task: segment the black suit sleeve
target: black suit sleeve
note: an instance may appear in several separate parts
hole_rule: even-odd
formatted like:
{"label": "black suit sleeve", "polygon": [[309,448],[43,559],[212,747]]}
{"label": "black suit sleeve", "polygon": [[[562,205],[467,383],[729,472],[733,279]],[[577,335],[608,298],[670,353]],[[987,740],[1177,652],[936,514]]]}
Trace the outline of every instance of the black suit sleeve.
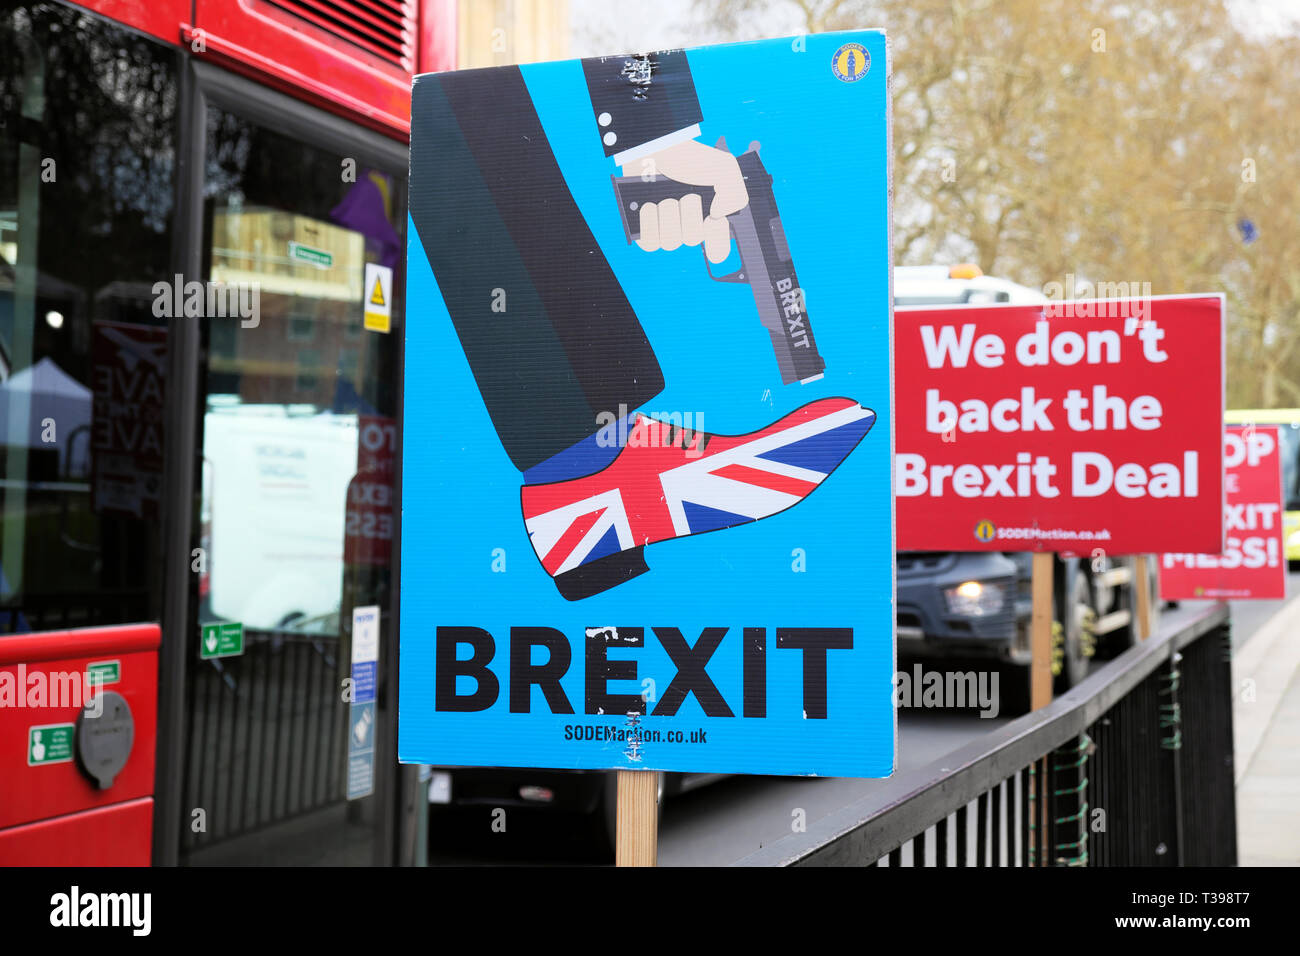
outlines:
{"label": "black suit sleeve", "polygon": [[[645,332],[569,190],[517,66],[423,75],[414,81],[409,209],[423,249],[501,442],[514,464],[523,472],[597,433],[600,413],[641,406],[664,388],[663,376]],[[426,321],[421,302],[408,302],[408,322]],[[498,291],[507,295],[505,311],[496,314],[491,303]]]}
{"label": "black suit sleeve", "polygon": [[702,116],[685,50],[676,50],[643,55],[583,59],[582,63],[593,110],[593,118],[608,157],[702,122]]}

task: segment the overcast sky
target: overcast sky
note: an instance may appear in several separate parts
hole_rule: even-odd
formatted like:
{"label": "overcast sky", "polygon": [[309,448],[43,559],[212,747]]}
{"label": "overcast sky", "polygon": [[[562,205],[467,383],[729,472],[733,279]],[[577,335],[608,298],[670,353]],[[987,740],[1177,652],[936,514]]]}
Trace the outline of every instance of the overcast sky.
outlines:
{"label": "overcast sky", "polygon": [[[691,0],[570,0],[571,42],[570,55],[576,57],[602,55],[699,45],[723,39],[699,23]],[[1300,32],[1300,0],[1229,0],[1243,27],[1264,32]],[[792,4],[765,14],[750,33],[749,38],[791,35],[799,32],[801,19]],[[885,24],[862,24],[866,27],[889,26]]]}

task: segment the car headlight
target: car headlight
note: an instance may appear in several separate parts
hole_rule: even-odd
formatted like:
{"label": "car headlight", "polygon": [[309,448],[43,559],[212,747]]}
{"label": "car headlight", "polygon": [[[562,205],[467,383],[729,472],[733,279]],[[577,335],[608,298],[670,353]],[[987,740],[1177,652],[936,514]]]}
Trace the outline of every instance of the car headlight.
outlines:
{"label": "car headlight", "polygon": [[962,583],[953,588],[945,589],[944,593],[950,613],[973,617],[989,616],[1000,611],[1004,604],[1004,589],[1002,585],[971,580]]}

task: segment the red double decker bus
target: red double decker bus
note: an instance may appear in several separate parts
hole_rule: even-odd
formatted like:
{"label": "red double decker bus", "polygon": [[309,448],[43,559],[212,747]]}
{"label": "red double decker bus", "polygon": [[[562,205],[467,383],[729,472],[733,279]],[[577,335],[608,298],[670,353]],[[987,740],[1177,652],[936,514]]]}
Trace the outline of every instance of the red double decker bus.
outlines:
{"label": "red double decker bus", "polygon": [[[49,0],[6,4],[0,15],[0,461],[0,636],[151,622],[161,624],[151,850],[153,863],[411,863],[415,770],[396,765],[396,450],[399,446],[409,94],[411,74],[455,67],[456,0]],[[4,788],[44,788],[73,769],[51,769],[30,756]],[[373,621],[378,613],[378,661],[353,666],[354,620]],[[356,680],[374,691],[369,702],[348,695]]]}

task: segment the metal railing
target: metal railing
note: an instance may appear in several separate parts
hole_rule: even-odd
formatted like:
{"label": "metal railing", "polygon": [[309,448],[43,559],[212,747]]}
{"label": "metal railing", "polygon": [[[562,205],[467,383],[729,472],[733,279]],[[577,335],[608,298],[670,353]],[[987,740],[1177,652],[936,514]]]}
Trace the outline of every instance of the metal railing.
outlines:
{"label": "metal railing", "polygon": [[1021,717],[924,768],[900,774],[883,788],[738,861],[736,865],[1035,866],[1208,865],[1231,866],[1237,863],[1233,750],[1230,621],[1226,605],[1165,613],[1158,634],[1125,652],[1042,710]]}
{"label": "metal railing", "polygon": [[203,809],[205,827],[183,826],[182,846],[186,851],[206,847],[335,804],[345,802],[347,708],[338,690],[348,662],[341,660],[339,635],[308,635],[286,631],[245,630],[245,654],[203,662],[190,673],[190,722],[184,798],[186,809]]}

